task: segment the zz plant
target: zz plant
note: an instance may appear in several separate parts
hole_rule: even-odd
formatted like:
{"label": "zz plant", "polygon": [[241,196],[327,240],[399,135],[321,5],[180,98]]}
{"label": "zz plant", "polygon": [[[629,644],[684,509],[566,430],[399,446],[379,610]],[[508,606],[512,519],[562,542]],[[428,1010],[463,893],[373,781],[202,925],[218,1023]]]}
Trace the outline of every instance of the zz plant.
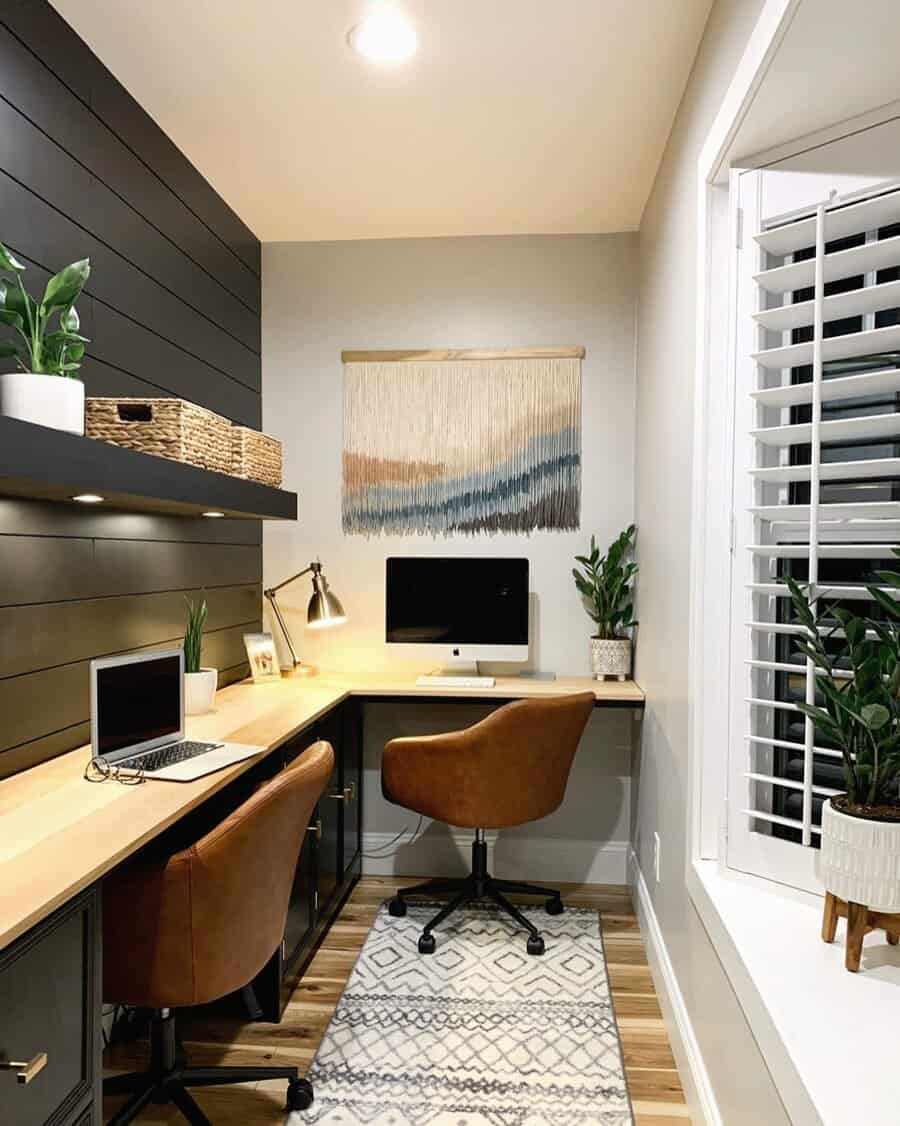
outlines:
{"label": "zz plant", "polygon": [[11,327],[20,340],[0,339],[0,358],[14,358],[23,372],[76,378],[88,340],[79,333],[80,321],[75,305],[90,274],[90,259],[83,259],[67,266],[48,281],[42,298],[38,301],[31,297],[25,288],[21,277],[26,267],[0,242],[0,324]]}
{"label": "zz plant", "polygon": [[200,671],[202,637],[207,617],[207,604],[205,599],[198,603],[185,598],[188,614],[184,642],[184,665],[186,673],[196,673]]}
{"label": "zz plant", "polygon": [[874,574],[879,586],[867,585],[868,594],[884,611],[885,619],[864,618],[834,604],[823,608],[793,578],[786,578],[797,623],[806,628],[795,644],[815,668],[816,704],[798,703],[798,707],[812,722],[817,733],[841,752],[846,790],[846,810],[864,815],[897,809],[900,774],[900,603],[885,587],[900,590],[900,572],[880,571]]}
{"label": "zz plant", "polygon": [[589,555],[575,557],[581,569],[573,568],[573,575],[577,589],[582,596],[588,614],[597,625],[595,637],[605,640],[626,639],[626,631],[637,624],[633,616],[633,579],[639,567],[629,558],[633,550],[637,526],[632,524],[617,537],[602,557],[592,535]]}

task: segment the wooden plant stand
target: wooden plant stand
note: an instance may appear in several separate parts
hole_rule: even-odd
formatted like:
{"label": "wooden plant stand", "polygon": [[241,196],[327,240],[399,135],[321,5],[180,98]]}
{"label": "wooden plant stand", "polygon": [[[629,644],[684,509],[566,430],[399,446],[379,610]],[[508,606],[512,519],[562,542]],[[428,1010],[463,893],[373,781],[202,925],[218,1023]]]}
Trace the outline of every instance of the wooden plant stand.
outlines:
{"label": "wooden plant stand", "polygon": [[835,940],[838,918],[847,919],[847,932],[845,954],[845,968],[851,972],[857,972],[860,967],[864,936],[874,930],[885,930],[888,944],[897,945],[900,940],[900,913],[879,912],[857,903],[845,901],[827,891],[825,899],[822,928],[822,939],[829,944]]}

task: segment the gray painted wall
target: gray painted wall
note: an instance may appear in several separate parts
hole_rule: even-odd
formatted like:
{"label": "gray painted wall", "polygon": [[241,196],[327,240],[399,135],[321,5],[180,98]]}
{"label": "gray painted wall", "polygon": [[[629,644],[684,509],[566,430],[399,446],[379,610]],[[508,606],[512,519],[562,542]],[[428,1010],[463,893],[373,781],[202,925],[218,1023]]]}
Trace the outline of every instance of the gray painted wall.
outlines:
{"label": "gray painted wall", "polygon": [[[589,625],[571,579],[572,554],[583,549],[593,531],[604,544],[632,519],[634,447],[634,302],[637,264],[635,235],[551,236],[264,244],[263,251],[263,428],[284,441],[286,487],[300,492],[300,519],[295,527],[265,527],[264,568],[266,581],[277,581],[319,554],[351,620],[342,628],[318,634],[303,633],[307,585],[284,591],[283,605],[306,658],[325,668],[428,670],[435,662],[426,655],[389,652],[384,643],[384,559],[391,553],[528,555],[532,567],[534,667],[563,674],[587,675]],[[548,345],[584,344],[582,532],[466,537],[347,537],[341,531],[342,349],[409,347]],[[497,870],[537,873],[542,863],[548,878],[624,880],[625,846],[629,836],[630,712],[595,714],[580,750],[565,807],[542,823],[505,833],[497,847]],[[415,730],[437,731],[473,721],[477,708],[370,707],[367,719],[367,832],[393,834],[411,818],[381,800],[377,765],[383,739]],[[405,848],[396,859],[397,870],[414,873],[446,866],[453,852],[446,829],[434,827],[418,846]],[[519,840],[550,842],[542,849],[512,847]]]}
{"label": "gray painted wall", "polygon": [[[637,518],[641,531],[641,570],[638,599],[641,633],[636,673],[648,696],[639,755],[635,765],[633,838],[664,938],[727,1126],[776,1126],[788,1120],[755,1040],[685,886],[690,779],[688,749],[688,653],[692,444],[696,253],[696,184],[698,155],[761,8],[761,0],[717,0],[642,221],[638,331],[637,476]],[[653,882],[653,831],[661,840],[661,880]]]}

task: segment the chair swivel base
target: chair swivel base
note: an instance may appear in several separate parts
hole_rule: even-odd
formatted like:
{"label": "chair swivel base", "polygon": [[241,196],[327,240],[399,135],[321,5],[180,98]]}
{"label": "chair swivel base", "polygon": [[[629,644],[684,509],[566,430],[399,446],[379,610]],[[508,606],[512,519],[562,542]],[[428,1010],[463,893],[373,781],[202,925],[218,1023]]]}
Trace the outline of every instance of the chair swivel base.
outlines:
{"label": "chair swivel base", "polygon": [[297,1067],[194,1067],[180,1066],[182,1054],[176,1046],[174,1018],[169,1010],[162,1010],[154,1015],[151,1031],[151,1062],[147,1071],[112,1076],[103,1080],[103,1095],[130,1094],[132,1098],[108,1121],[107,1126],[124,1126],[133,1121],[146,1105],[172,1103],[192,1126],[212,1126],[211,1122],[190,1094],[188,1088],[223,1085],[273,1079],[287,1079],[286,1111],[306,1110],[313,1103],[313,1089],[308,1080],[299,1077]]}
{"label": "chair swivel base", "polygon": [[432,932],[455,911],[469,903],[489,898],[528,932],[526,948],[529,955],[542,955],[545,951],[544,939],[536,926],[505,897],[504,893],[546,896],[545,911],[551,915],[561,914],[564,908],[559,891],[525,883],[496,879],[488,875],[486,865],[487,859],[486,844],[479,833],[472,845],[472,872],[463,879],[435,879],[409,888],[399,889],[389,904],[389,915],[396,917],[405,916],[407,910],[406,897],[423,896],[450,892],[455,893],[443,909],[427,923],[418,941],[419,952],[427,955],[435,952],[436,940]]}

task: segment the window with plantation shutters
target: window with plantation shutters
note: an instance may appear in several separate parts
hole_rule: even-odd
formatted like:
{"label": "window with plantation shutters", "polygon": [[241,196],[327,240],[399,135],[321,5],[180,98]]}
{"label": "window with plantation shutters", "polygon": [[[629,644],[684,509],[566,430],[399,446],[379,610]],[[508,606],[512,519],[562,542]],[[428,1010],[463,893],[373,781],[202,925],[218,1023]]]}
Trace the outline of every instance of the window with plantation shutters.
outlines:
{"label": "window with plantation shutters", "polygon": [[879,611],[864,589],[877,569],[898,567],[891,549],[900,542],[900,181],[882,181],[842,193],[829,186],[835,177],[803,175],[795,191],[809,201],[790,212],[767,217],[767,200],[785,195],[783,182],[770,188],[771,171],[741,176],[741,245],[739,255],[735,416],[733,637],[728,824],[728,864],[798,886],[818,889],[815,872],[823,800],[843,789],[840,755],[796,707],[815,700],[814,673],[796,647],[797,631],[784,578],[792,575],[828,605],[842,604],[875,617]]}

